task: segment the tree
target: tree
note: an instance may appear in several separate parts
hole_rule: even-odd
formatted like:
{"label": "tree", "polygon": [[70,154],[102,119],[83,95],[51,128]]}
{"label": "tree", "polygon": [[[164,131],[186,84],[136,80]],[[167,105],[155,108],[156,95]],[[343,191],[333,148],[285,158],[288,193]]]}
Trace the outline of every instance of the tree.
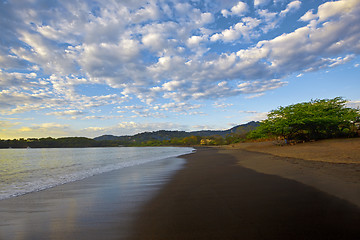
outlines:
{"label": "tree", "polygon": [[286,139],[306,140],[336,137],[350,136],[353,134],[352,127],[354,121],[359,118],[360,114],[358,109],[349,108],[345,105],[347,101],[340,97],[333,98],[335,99],[311,100],[310,102],[300,103],[279,108],[270,112],[267,119],[263,121],[256,131],[250,134],[250,138],[256,136],[273,136],[282,137]]}

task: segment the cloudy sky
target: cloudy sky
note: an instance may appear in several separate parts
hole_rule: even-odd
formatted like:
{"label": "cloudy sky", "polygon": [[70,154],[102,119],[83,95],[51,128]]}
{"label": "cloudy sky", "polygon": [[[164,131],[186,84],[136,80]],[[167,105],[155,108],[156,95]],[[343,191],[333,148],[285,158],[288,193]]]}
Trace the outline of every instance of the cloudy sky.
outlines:
{"label": "cloudy sky", "polygon": [[317,0],[245,0],[241,1],[225,0],[151,0],[147,1],[85,0],[0,0],[0,138],[82,136],[93,137],[105,134],[124,135],[163,129],[178,130],[224,129],[253,120],[265,119],[267,112],[278,107],[319,98],[332,98],[341,96],[350,101],[349,106],[360,106],[360,0],[323,1]]}

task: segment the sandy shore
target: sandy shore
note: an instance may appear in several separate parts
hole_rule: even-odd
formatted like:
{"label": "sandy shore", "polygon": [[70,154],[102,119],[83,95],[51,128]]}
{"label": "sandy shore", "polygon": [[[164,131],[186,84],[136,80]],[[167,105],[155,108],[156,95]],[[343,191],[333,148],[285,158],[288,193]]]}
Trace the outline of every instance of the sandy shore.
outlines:
{"label": "sandy shore", "polygon": [[[0,239],[138,239],[145,240],[194,239],[199,240],[226,239],[357,239],[360,235],[360,208],[344,197],[338,197],[309,184],[283,177],[278,173],[266,173],[271,168],[291,176],[304,175],[295,171],[293,166],[301,166],[306,173],[310,167],[292,162],[297,160],[239,149],[199,148],[196,153],[183,156],[186,160],[172,159],[155,162],[96,176],[43,191],[11,199],[0,201]],[[319,171],[314,168],[314,175]],[[323,182],[326,187],[330,182]]]}
{"label": "sandy shore", "polygon": [[[333,139],[297,144],[298,145],[279,146],[274,142],[246,143],[224,146],[220,148],[220,152],[231,155],[237,159],[240,165],[262,173],[271,174],[294,180],[311,186],[330,194],[346,200],[360,207],[360,138],[353,138],[351,139]],[[250,159],[245,159],[241,157],[243,150],[273,155],[265,161],[259,154]]]}
{"label": "sandy shore", "polygon": [[278,146],[276,141],[263,142],[253,143],[242,143],[225,146],[222,148],[231,149],[242,149],[252,151],[267,153],[278,156],[284,157],[288,157],[312,161],[329,162],[333,163],[337,163],[360,164],[360,138],[350,138],[346,139],[330,139],[312,142],[300,143],[301,144],[292,145]]}
{"label": "sandy shore", "polygon": [[186,167],[178,172],[168,184],[143,208],[132,230],[132,239],[152,239],[156,240],[167,239],[297,239],[357,239],[360,235],[360,208],[346,201],[328,194],[308,185],[274,175],[260,173],[240,165],[238,161],[255,159],[259,162],[268,162],[272,160],[272,155],[240,150],[220,150],[214,148],[210,149],[199,149],[197,153],[186,156],[187,162]]}

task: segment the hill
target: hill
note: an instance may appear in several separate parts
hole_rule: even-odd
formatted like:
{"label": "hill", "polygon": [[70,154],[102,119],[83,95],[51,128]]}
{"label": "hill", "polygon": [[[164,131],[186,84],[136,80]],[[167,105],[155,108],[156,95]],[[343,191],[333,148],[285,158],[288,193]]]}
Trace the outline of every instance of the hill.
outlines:
{"label": "hill", "polygon": [[259,126],[259,122],[252,121],[248,123],[236,126],[227,130],[208,130],[185,132],[187,131],[176,131],[162,130],[150,132],[146,132],[140,133],[130,136],[129,135],[125,136],[104,135],[94,138],[94,140],[99,141],[115,141],[134,142],[138,142],[138,143],[151,140],[157,140],[161,141],[166,140],[170,140],[174,138],[183,138],[193,136],[207,137],[214,136],[219,136],[224,137],[230,134],[238,134],[240,135],[245,134]]}

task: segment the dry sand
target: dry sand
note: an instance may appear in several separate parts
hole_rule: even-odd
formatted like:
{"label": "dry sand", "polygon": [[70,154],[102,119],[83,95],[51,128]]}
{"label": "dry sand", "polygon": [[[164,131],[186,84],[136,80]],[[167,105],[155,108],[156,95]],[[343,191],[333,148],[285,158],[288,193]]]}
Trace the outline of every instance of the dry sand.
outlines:
{"label": "dry sand", "polygon": [[[285,178],[292,179],[305,184],[315,187],[320,190],[346,200],[360,207],[360,138],[355,138],[351,139],[333,139],[314,142],[303,143],[295,145],[282,146],[276,145],[276,142],[243,143],[221,147],[221,152],[231,155],[238,159],[240,165],[262,173],[277,175]],[[257,152],[271,155],[266,162],[258,155],[250,159],[245,159],[241,157],[243,150]]]}
{"label": "dry sand", "polygon": [[350,138],[348,139],[331,139],[312,142],[302,143],[294,145],[284,145],[286,146],[277,145],[277,142],[275,141],[252,143],[242,143],[225,146],[223,148],[232,149],[242,149],[252,151],[267,153],[278,156],[284,157],[288,157],[306,160],[326,162],[337,163],[349,163],[360,164],[360,138]]}

